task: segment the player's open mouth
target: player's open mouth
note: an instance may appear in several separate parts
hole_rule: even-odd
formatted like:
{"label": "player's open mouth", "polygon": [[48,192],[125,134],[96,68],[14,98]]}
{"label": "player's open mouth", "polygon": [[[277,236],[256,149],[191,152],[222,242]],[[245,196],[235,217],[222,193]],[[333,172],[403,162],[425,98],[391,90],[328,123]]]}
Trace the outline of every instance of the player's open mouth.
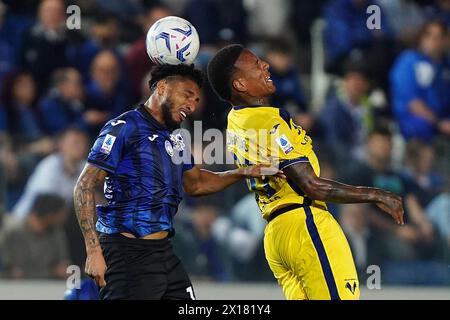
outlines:
{"label": "player's open mouth", "polygon": [[180,114],[182,118],[182,120],[185,120],[187,117],[186,113],[184,111],[180,111]]}
{"label": "player's open mouth", "polygon": [[272,79],[270,77],[270,75],[266,77],[265,80],[267,83],[272,83]]}

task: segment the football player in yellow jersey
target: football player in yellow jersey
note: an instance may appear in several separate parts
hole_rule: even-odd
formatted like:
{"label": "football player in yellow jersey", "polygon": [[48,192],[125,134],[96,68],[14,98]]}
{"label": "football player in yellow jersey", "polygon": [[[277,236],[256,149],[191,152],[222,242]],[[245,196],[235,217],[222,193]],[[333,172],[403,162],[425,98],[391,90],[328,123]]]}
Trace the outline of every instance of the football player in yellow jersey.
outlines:
{"label": "football player in yellow jersey", "polygon": [[249,189],[254,192],[263,216],[268,222],[265,230],[264,245],[266,258],[287,299],[359,299],[359,287],[356,270],[348,243],[340,227],[327,209],[326,202],[345,203],[355,203],[368,202],[374,203],[393,217],[398,224],[403,224],[403,208],[401,198],[394,194],[377,188],[349,186],[332,180],[320,178],[320,169],[318,160],[312,148],[312,141],[301,127],[294,124],[287,111],[268,105],[269,97],[277,90],[270,79],[269,64],[241,45],[230,45],[217,52],[208,65],[208,77],[212,87],[218,96],[233,106],[228,116],[227,145],[239,167],[262,163],[279,165],[288,179],[268,177],[247,180]]}

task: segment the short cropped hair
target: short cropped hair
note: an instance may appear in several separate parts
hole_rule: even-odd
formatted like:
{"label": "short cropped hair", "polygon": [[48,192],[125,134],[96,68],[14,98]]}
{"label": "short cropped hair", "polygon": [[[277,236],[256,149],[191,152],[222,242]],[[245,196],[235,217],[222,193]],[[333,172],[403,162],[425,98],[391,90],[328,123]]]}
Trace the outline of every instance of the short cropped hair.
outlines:
{"label": "short cropped hair", "polygon": [[187,78],[193,81],[201,88],[203,84],[204,75],[202,71],[195,68],[193,64],[191,65],[180,64],[178,65],[158,65],[153,67],[150,73],[149,87],[152,94],[156,86],[159,81],[169,77],[180,77]]}
{"label": "short cropped hair", "polygon": [[38,195],[37,195],[34,201],[32,206],[31,211],[39,217],[43,218],[48,216],[48,215],[57,213],[62,210],[66,209],[66,203],[64,199],[60,196],[55,194],[47,193],[43,193]]}
{"label": "short cropped hair", "polygon": [[237,44],[233,44],[225,47],[218,51],[211,60],[208,64],[207,70],[207,74],[209,82],[211,86],[214,91],[222,100],[229,101],[231,98],[232,91],[231,86],[231,78],[233,74],[234,69],[234,65],[237,60],[244,49],[242,45]]}
{"label": "short cropped hair", "polygon": [[375,135],[380,135],[385,137],[392,138],[392,131],[390,127],[390,122],[389,122],[385,120],[380,120],[374,124],[373,128],[369,131],[368,136],[369,138]]}

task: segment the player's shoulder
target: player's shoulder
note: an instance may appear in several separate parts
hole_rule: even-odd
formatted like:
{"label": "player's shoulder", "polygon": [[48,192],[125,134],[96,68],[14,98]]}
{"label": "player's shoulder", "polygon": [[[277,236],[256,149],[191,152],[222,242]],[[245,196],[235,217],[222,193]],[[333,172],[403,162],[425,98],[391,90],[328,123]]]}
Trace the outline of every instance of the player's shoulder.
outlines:
{"label": "player's shoulder", "polygon": [[121,128],[126,127],[135,126],[136,122],[139,118],[139,114],[137,110],[133,109],[126,112],[114,118],[107,122],[106,126],[113,127]]}
{"label": "player's shoulder", "polygon": [[108,121],[101,130],[102,134],[107,134],[105,133],[112,134],[113,136],[124,135],[128,135],[135,131],[135,129],[139,120],[139,116],[137,110],[130,110]]}

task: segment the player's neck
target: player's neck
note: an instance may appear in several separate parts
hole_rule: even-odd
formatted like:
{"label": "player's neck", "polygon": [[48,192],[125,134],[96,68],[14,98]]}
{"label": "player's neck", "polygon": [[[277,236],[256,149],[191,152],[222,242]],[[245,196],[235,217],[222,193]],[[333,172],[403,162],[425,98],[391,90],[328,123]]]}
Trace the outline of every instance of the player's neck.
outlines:
{"label": "player's neck", "polygon": [[267,97],[233,97],[231,104],[234,106],[240,106],[259,105],[269,105],[269,98]]}
{"label": "player's neck", "polygon": [[158,104],[150,97],[144,104],[144,105],[146,109],[151,115],[155,119],[162,125],[164,126],[166,125],[164,119],[163,114],[161,108],[162,107]]}

